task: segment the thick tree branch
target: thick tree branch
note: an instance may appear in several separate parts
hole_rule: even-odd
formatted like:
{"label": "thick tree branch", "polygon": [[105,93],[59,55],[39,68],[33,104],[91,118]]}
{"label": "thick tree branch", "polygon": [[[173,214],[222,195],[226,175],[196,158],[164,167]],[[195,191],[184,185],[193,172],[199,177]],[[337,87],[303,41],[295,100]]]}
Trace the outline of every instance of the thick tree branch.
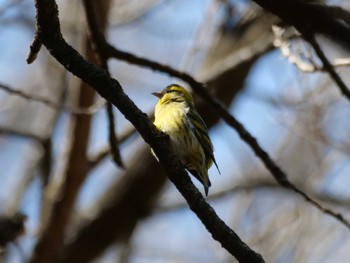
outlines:
{"label": "thick tree branch", "polygon": [[55,1],[37,0],[36,5],[37,10],[38,32],[42,42],[53,56],[68,70],[94,88],[100,95],[113,103],[135,127],[140,133],[146,142],[151,145],[170,178],[187,201],[190,207],[197,215],[210,232],[214,239],[218,240],[222,245],[226,249],[241,262],[263,262],[261,256],[253,251],[217,216],[215,212],[205,201],[201,195],[191,182],[183,167],[170,150],[167,137],[159,133],[145,114],[139,110],[136,106],[123,91],[118,81],[110,78],[105,71],[87,62],[71,47],[65,42],[61,34],[60,29],[57,6]]}

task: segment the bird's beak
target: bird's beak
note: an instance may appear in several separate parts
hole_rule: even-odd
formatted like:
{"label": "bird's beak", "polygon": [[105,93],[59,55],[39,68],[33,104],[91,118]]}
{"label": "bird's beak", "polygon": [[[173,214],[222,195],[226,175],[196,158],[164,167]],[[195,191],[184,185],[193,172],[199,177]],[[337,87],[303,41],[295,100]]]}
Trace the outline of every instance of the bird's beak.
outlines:
{"label": "bird's beak", "polygon": [[159,98],[162,98],[163,94],[164,93],[158,92],[154,92],[151,94]]}

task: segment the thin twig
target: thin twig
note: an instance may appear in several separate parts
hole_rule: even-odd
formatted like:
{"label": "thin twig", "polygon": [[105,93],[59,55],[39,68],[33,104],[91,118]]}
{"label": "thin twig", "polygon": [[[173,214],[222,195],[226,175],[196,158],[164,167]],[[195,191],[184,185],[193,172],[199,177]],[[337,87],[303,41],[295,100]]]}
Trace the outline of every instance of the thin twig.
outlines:
{"label": "thin twig", "polygon": [[8,86],[0,83],[0,89],[1,89],[9,93],[31,101],[34,101],[42,103],[47,106],[54,110],[58,111],[63,110],[69,112],[73,114],[82,115],[90,115],[95,113],[103,106],[104,102],[99,100],[93,105],[89,107],[85,108],[80,107],[76,107],[62,106],[55,103],[46,98],[32,94],[29,94],[17,89]]}
{"label": "thin twig", "polygon": [[328,72],[330,76],[337,85],[339,88],[341,92],[346,98],[350,100],[350,91],[342,79],[339,75],[335,70],[334,68],[327,58],[322,49],[315,38],[314,34],[304,32],[303,35],[306,40],[310,43],[318,57],[322,61],[324,69]]}
{"label": "thin twig", "polygon": [[36,134],[26,131],[21,131],[14,129],[16,128],[8,127],[0,127],[0,135],[3,134],[14,136],[24,137],[25,138],[32,139],[41,143],[44,141],[44,138]]}
{"label": "thin twig", "polygon": [[[108,59],[105,53],[104,41],[104,35],[101,29],[101,21],[99,21],[96,10],[97,6],[95,5],[93,1],[88,0],[84,0],[83,2],[91,36],[91,40],[94,42],[96,49],[96,53],[103,69],[107,72],[108,76],[110,76],[107,60]],[[114,114],[111,102],[107,102],[106,110],[108,119],[109,140],[112,157],[114,161],[118,167],[124,168],[124,166],[121,155],[115,130],[115,121]],[[106,24],[106,21],[102,22],[104,29]]]}
{"label": "thin twig", "polygon": [[42,144],[43,146],[43,156],[40,163],[40,169],[42,182],[44,187],[47,185],[51,173],[52,167],[52,141],[50,136],[48,139],[44,140]]}
{"label": "thin twig", "polygon": [[[248,180],[244,180],[241,182],[236,182],[233,186],[228,186],[216,192],[212,192],[208,197],[208,199],[213,201],[225,197],[234,195],[240,192],[244,192],[252,190],[267,189],[271,188],[283,190],[285,191],[283,187],[275,182],[267,179],[250,179]],[[342,206],[345,208],[350,208],[350,202],[348,198],[343,198],[334,194],[317,192],[311,188],[307,190],[313,194],[311,195],[316,197],[324,202],[332,204],[338,206]],[[160,204],[155,211],[160,212],[164,212],[176,210],[184,208],[187,204],[181,200],[177,200],[168,204]]]}
{"label": "thin twig", "polygon": [[[94,154],[89,158],[89,165],[90,169],[92,169],[102,161],[105,157],[109,155],[111,151],[110,148],[110,144],[105,146],[100,149]],[[131,137],[136,134],[137,130],[133,127],[123,133],[118,140],[119,144],[121,144]]]}
{"label": "thin twig", "polygon": [[35,61],[40,50],[42,45],[42,43],[38,35],[38,34],[37,30],[36,30],[34,38],[30,47],[30,51],[26,60],[28,64],[30,64]]}
{"label": "thin twig", "polygon": [[109,102],[107,102],[106,109],[108,117],[109,123],[108,127],[109,129],[109,135],[110,151],[112,155],[112,157],[114,161],[119,167],[124,168],[125,168],[121,157],[119,148],[119,144],[115,131],[115,122],[112,104]]}
{"label": "thin twig", "polygon": [[[326,68],[323,66],[316,65],[316,63],[308,63],[304,61],[301,57],[293,53],[290,47],[292,43],[288,39],[283,36],[285,29],[275,25],[271,27],[275,37],[273,42],[275,47],[280,49],[283,56],[287,58],[290,63],[295,65],[300,71],[307,73],[321,72],[326,71]],[[349,57],[345,58],[341,58],[335,59],[332,63],[332,68],[346,67],[350,67],[350,58]]]}

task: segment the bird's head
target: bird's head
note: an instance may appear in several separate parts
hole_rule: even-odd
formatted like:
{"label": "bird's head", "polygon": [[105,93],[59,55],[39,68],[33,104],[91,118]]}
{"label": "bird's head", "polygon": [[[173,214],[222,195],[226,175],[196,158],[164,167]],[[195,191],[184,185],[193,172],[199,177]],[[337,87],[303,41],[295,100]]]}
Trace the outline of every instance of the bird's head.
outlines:
{"label": "bird's head", "polygon": [[160,99],[160,103],[162,104],[170,102],[185,102],[189,104],[193,104],[193,99],[191,93],[184,88],[176,84],[171,84],[165,88],[160,92],[156,92],[152,93],[152,94]]}

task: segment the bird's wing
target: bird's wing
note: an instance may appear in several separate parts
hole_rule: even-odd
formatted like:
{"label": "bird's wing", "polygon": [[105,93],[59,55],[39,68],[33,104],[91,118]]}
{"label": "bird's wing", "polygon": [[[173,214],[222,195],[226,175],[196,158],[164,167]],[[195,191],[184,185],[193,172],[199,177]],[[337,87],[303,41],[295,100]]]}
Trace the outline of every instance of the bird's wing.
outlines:
{"label": "bird's wing", "polygon": [[208,134],[208,130],[205,123],[204,122],[198,113],[193,107],[192,109],[187,112],[187,115],[192,125],[192,130],[203,149],[205,154],[206,160],[210,160],[210,163],[213,162],[217,168],[220,174],[220,171],[216,162],[213,152],[213,146]]}

